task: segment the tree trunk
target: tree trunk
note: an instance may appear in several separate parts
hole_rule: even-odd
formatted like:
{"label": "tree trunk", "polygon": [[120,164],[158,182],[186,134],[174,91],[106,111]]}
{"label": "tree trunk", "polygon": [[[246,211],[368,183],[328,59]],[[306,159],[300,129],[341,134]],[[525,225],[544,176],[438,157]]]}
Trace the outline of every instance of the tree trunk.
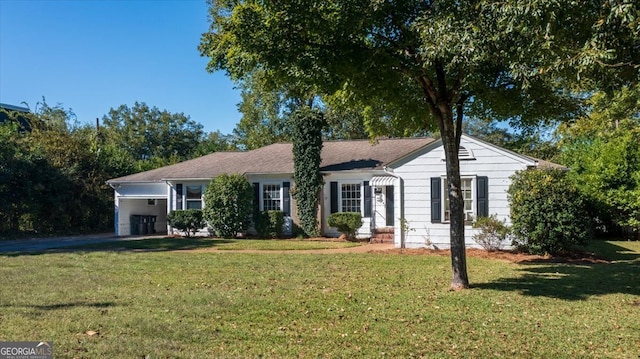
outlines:
{"label": "tree trunk", "polygon": [[463,110],[463,106],[466,96],[461,96],[455,103],[457,116],[454,122],[453,109],[454,101],[451,96],[451,92],[447,91],[444,71],[441,67],[437,67],[438,78],[437,87],[427,76],[419,79],[426,101],[430,107],[439,127],[445,154],[448,189],[448,195],[450,206],[450,237],[452,276],[451,289],[456,290],[469,288],[469,283],[466,266],[466,255],[464,229],[464,203],[461,192],[461,184],[459,160],[459,150]]}
{"label": "tree trunk", "polygon": [[466,255],[464,229],[464,201],[461,194],[461,183],[458,151],[459,143],[456,139],[455,133],[451,131],[441,132],[445,152],[449,202],[450,204],[450,236],[452,275],[451,289],[455,290],[464,289],[469,287],[469,282],[466,267]]}

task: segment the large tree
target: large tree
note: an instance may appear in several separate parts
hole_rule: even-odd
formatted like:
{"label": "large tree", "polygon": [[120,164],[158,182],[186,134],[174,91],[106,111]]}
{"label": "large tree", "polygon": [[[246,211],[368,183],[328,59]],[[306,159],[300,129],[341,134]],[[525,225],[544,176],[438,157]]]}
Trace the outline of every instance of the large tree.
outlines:
{"label": "large tree", "polygon": [[279,89],[272,89],[263,82],[262,71],[257,71],[239,84],[241,91],[241,101],[238,105],[238,109],[242,114],[242,118],[233,130],[234,141],[239,148],[246,150],[256,149],[274,143],[291,141],[291,131],[287,125],[288,117],[293,110],[294,102],[287,95],[286,91]]}
{"label": "large tree", "polygon": [[234,142],[238,148],[248,150],[254,149],[278,142],[289,142],[293,140],[293,117],[298,110],[307,111],[307,106],[322,112],[327,124],[322,129],[322,138],[331,140],[342,139],[360,139],[368,137],[365,128],[365,119],[361,112],[351,107],[338,95],[321,95],[312,91],[301,92],[295,84],[286,84],[277,88],[269,80],[264,71],[258,70],[241,80],[238,85],[241,90],[241,101],[238,105],[238,109],[242,114],[242,118],[233,131]]}
{"label": "large tree", "polygon": [[137,102],[131,107],[124,105],[110,109],[109,113],[103,117],[102,134],[107,147],[112,146],[129,155],[132,162],[136,163],[138,170],[146,170],[192,158],[198,147],[204,140],[203,126],[182,113],[171,113],[165,110],[160,110],[156,107],[150,107],[146,104]]}
{"label": "large tree", "polygon": [[[468,288],[465,251],[463,205],[460,189],[460,172],[458,152],[463,120],[468,115],[505,119],[521,124],[535,123],[551,118],[558,120],[569,117],[578,110],[578,102],[559,86],[561,77],[571,65],[561,61],[565,57],[584,52],[584,42],[595,36],[593,26],[600,18],[607,2],[566,2],[562,1],[496,2],[486,0],[464,1],[449,0],[437,1],[412,0],[394,1],[352,0],[348,1],[210,0],[210,30],[202,36],[200,48],[202,54],[211,58],[208,67],[209,71],[226,70],[233,80],[241,80],[258,68],[266,72],[272,82],[314,85],[323,93],[343,92],[355,104],[362,105],[376,116],[368,122],[378,124],[368,127],[371,135],[385,135],[389,128],[439,129],[445,151],[448,192],[451,205],[450,233],[451,237],[452,289]],[[602,57],[584,55],[583,60],[593,63]],[[596,71],[591,67],[585,67],[584,73]],[[553,71],[557,76],[545,76]]]}
{"label": "large tree", "polygon": [[0,232],[49,234],[53,233],[103,231],[113,225],[113,195],[105,180],[130,173],[131,168],[111,151],[102,149],[100,137],[95,128],[85,125],[79,126],[72,110],[66,110],[60,106],[49,106],[44,100],[36,106],[35,112],[19,115],[29,122],[29,131],[22,130],[18,125],[20,119],[11,114],[7,123],[0,124],[0,175],[0,196],[6,200],[0,205]]}
{"label": "large tree", "polygon": [[569,175],[582,193],[590,201],[592,218],[599,230],[611,235],[624,233],[637,236],[640,234],[640,89],[635,86],[631,88],[626,87],[611,95],[601,92],[595,93],[589,100],[591,111],[589,115],[581,116],[570,123],[562,124],[558,130],[562,152],[561,162],[571,168]]}

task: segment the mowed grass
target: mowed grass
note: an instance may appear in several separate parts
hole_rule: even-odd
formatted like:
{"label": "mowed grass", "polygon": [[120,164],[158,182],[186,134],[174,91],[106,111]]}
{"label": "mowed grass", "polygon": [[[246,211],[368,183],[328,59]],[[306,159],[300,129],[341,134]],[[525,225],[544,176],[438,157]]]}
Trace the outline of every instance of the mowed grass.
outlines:
{"label": "mowed grass", "polygon": [[457,292],[447,291],[450,278],[449,258],[440,256],[388,254],[342,254],[191,252],[115,250],[0,256],[0,340],[53,340],[55,358],[136,358],[361,357],[574,358],[578,357],[637,358],[640,354],[640,242],[608,242],[595,245],[614,262],[565,264],[543,262],[519,263],[468,257],[468,268],[473,289]]}

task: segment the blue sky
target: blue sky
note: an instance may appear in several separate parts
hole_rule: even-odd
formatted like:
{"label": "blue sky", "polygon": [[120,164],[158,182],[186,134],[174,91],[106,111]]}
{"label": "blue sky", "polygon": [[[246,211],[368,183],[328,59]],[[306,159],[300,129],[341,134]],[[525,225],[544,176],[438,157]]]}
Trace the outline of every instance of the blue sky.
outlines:
{"label": "blue sky", "polygon": [[241,96],[223,72],[211,74],[204,70],[208,59],[200,57],[197,48],[201,34],[208,29],[206,0],[11,0],[0,0],[0,102],[19,106],[25,101],[32,110],[44,95],[49,105],[61,105],[66,109],[72,109],[81,123],[94,123],[111,109],[125,104],[131,107],[137,101],[176,113],[183,113],[203,125],[207,132],[219,130],[226,134],[231,132],[241,117],[236,108]]}

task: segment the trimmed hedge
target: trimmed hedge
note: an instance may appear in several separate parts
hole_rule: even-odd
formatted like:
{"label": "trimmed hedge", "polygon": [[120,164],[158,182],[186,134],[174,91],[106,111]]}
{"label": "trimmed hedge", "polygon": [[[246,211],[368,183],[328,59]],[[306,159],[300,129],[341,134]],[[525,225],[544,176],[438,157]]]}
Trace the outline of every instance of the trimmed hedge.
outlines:
{"label": "trimmed hedge", "polygon": [[328,218],[328,225],[336,228],[349,240],[355,240],[355,235],[357,231],[362,225],[362,217],[360,213],[354,212],[338,212],[336,213],[332,213]]}
{"label": "trimmed hedge", "polygon": [[193,209],[189,209],[185,210],[175,210],[171,212],[167,215],[167,220],[170,226],[174,228],[184,232],[186,237],[190,237],[196,234],[198,230],[205,227],[206,223],[203,218],[203,214],[201,210]]}
{"label": "trimmed hedge", "polygon": [[271,210],[267,211],[262,211],[257,214],[257,218],[255,220],[255,228],[259,237],[270,238],[274,238],[281,237],[283,233],[284,218],[284,214],[282,211]]}

